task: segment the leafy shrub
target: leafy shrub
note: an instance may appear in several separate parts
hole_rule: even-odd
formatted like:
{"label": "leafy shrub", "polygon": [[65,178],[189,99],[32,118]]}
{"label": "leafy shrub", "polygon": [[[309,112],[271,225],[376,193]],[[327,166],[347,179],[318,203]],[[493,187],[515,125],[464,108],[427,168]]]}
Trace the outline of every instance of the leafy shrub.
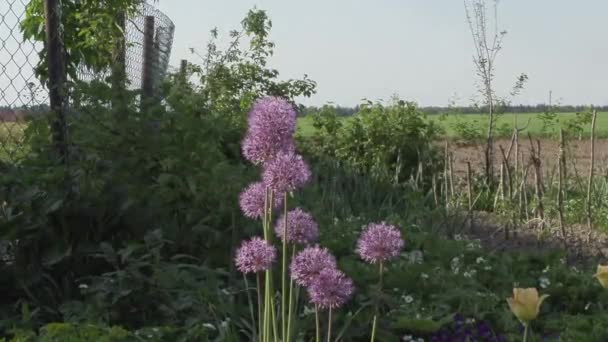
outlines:
{"label": "leafy shrub", "polygon": [[368,102],[361,105],[359,112],[347,120],[339,121],[337,114],[326,107],[315,117],[314,124],[317,130],[314,136],[310,139],[312,152],[318,156],[334,158],[343,162],[354,169],[379,179],[389,180],[400,183],[415,175],[421,162],[424,169],[428,170],[437,166],[432,142],[437,135],[439,128],[432,122],[427,119],[425,114],[419,111],[414,103],[396,100],[391,104],[386,106],[379,103]]}

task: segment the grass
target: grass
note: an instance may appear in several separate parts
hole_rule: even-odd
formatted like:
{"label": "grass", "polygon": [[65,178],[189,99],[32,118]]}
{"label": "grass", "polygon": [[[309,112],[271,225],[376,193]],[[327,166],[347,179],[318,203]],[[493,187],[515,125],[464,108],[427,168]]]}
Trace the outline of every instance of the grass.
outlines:
{"label": "grass", "polygon": [[[559,123],[552,125],[545,131],[543,131],[543,124],[539,113],[529,113],[519,114],[507,113],[499,116],[497,122],[497,134],[500,136],[510,135],[514,123],[517,122],[519,127],[525,127],[529,119],[529,124],[523,132],[525,134],[530,133],[534,136],[538,136],[557,135],[560,126],[564,127],[565,123],[575,117],[576,113],[558,113],[557,118]],[[458,137],[457,131],[454,126],[461,119],[466,125],[474,125],[471,127],[479,127],[480,132],[484,133],[486,128],[487,116],[478,114],[456,114],[443,117],[436,115],[429,116],[429,120],[434,121],[443,128],[445,136],[453,138]],[[599,112],[597,118],[596,136],[600,137],[608,137],[608,112]],[[298,126],[298,131],[301,136],[309,136],[313,134],[315,130],[313,124],[312,117],[304,117],[299,119]],[[590,131],[590,125],[585,126],[584,134],[588,135]],[[500,127],[509,127],[509,129],[502,131]]]}
{"label": "grass", "polygon": [[6,122],[0,122],[0,161],[8,161],[6,162],[14,161],[23,155],[24,147],[22,144],[24,131],[27,125],[22,123]]}

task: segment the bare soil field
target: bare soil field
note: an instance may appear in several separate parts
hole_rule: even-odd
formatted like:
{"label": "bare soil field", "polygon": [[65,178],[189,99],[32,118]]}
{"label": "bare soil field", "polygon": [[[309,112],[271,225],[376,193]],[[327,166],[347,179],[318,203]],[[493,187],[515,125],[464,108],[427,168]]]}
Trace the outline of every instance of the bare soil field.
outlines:
{"label": "bare soil field", "polygon": [[[470,162],[473,172],[478,173],[483,173],[484,167],[484,162],[485,144],[462,144],[450,143],[449,149],[453,155],[454,161],[454,170],[455,174],[458,178],[466,176],[467,162]],[[566,166],[569,172],[574,172],[582,177],[586,176],[588,172],[590,164],[591,148],[589,139],[575,140],[567,142],[565,149],[566,157]],[[559,141],[550,139],[540,139],[541,161],[545,174],[549,174],[554,172],[559,153]],[[608,175],[608,139],[598,139],[595,143],[595,171],[597,175]],[[524,165],[529,164],[531,155],[530,142],[527,137],[524,139],[520,138],[519,155],[519,160],[520,166],[523,154]],[[500,149],[501,145],[505,152],[507,152],[511,143],[511,139],[499,139],[495,141],[495,163],[497,170],[502,158]],[[511,166],[515,164],[515,147],[513,146],[509,162]],[[536,150],[537,141],[534,138],[533,142]]]}

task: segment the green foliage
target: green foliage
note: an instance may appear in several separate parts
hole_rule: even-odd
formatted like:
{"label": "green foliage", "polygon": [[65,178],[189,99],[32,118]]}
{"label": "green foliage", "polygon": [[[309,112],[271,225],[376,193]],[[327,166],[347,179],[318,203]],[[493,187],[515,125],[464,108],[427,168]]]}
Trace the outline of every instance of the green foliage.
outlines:
{"label": "green foliage", "polygon": [[[252,224],[239,215],[238,194],[254,177],[255,169],[243,163],[239,146],[247,111],[255,98],[269,94],[292,98],[313,94],[314,81],[279,81],[277,71],[266,68],[266,59],[272,52],[272,43],[268,41],[270,22],[263,11],[253,10],[243,22],[243,33],[250,41],[249,48],[238,48],[236,43],[224,53],[210,48],[208,64],[203,66],[189,65],[188,75],[172,75],[162,86],[163,105],[150,106],[148,111],[141,113],[135,92],[124,92],[121,115],[109,110],[114,94],[106,82],[74,83],[74,100],[81,105],[69,116],[71,155],[68,164],[59,164],[52,148],[48,117],[32,121],[25,130],[24,137],[29,153],[19,164],[9,165],[0,175],[0,225],[0,240],[11,241],[11,263],[3,265],[2,291],[9,294],[0,300],[0,332],[16,325],[30,330],[53,321],[88,322],[120,325],[133,330],[143,326],[173,324],[223,340],[247,339],[249,328],[238,317],[248,313],[242,297],[234,296],[232,287],[241,286],[232,269],[233,247],[243,234],[249,235]],[[23,304],[35,308],[23,322],[16,319]],[[73,52],[86,55],[88,46],[75,43]],[[100,50],[100,59],[91,63],[101,68],[107,61]],[[71,58],[75,65],[89,62]],[[215,326],[211,334],[203,324]],[[221,323],[232,317],[235,324]],[[193,334],[187,341],[201,340]],[[37,10],[33,1],[29,11]],[[67,25],[84,25],[78,21]]]}
{"label": "green foliage", "polygon": [[[77,79],[76,74],[80,67],[84,67],[94,72],[100,72],[111,66],[116,60],[114,50],[118,43],[123,40],[122,29],[118,23],[118,18],[122,15],[128,15],[135,13],[142,0],[107,0],[102,2],[95,0],[65,0],[60,2],[60,7],[62,30],[67,33],[62,36],[65,47],[68,74],[73,79]],[[46,41],[44,26],[44,11],[43,0],[33,0],[28,3],[25,17],[21,23],[21,29],[25,39],[41,42]],[[40,60],[35,70],[42,80],[46,80],[48,72],[45,62],[47,54],[46,47],[39,52]]]}
{"label": "green foliage", "polygon": [[[211,31],[212,38],[208,45],[205,53],[201,55],[195,49],[191,51],[201,59],[202,65],[190,65],[186,79],[194,79],[198,81],[190,86],[190,93],[196,94],[196,106],[192,106],[192,110],[210,115],[228,117],[232,125],[240,128],[244,128],[245,113],[250,107],[254,100],[263,95],[281,96],[292,100],[299,96],[309,97],[315,93],[316,83],[305,76],[301,79],[293,79],[285,81],[278,80],[279,71],[268,67],[268,58],[273,55],[274,43],[268,40],[272,24],[265,11],[254,9],[249,11],[246,17],[242,22],[240,29],[231,31],[227,50],[223,51],[218,48],[219,35],[217,28]],[[249,44],[247,49],[241,48],[242,42],[246,37]],[[173,93],[173,95],[181,97],[185,95]]]}
{"label": "green foliage", "polygon": [[379,103],[368,102],[362,105],[359,112],[349,120],[343,122],[338,120],[336,113],[327,107],[317,114],[314,120],[314,125],[317,130],[310,139],[312,152],[320,156],[337,159],[354,169],[380,179],[394,181],[398,183],[408,180],[416,173],[421,162],[425,169],[434,168],[433,161],[434,152],[431,143],[437,136],[438,127],[427,120],[425,115],[419,111],[414,103],[396,100],[391,104],[386,106]]}
{"label": "green foliage", "polygon": [[461,140],[466,143],[480,143],[483,139],[483,128],[478,120],[466,121],[461,119],[457,119],[452,125],[452,128],[459,140]]}

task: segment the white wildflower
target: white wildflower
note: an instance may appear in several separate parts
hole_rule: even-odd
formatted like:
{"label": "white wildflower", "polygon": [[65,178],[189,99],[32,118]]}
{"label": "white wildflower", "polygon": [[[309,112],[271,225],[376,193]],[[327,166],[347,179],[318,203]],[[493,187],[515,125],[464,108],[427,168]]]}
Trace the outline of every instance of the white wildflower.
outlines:
{"label": "white wildflower", "polygon": [[406,304],[409,304],[413,302],[414,300],[412,296],[408,295],[406,296],[402,296],[402,298]]}
{"label": "white wildflower", "polygon": [[544,276],[539,278],[540,286],[540,287],[544,289],[548,287],[551,283],[549,279],[546,277]]}

